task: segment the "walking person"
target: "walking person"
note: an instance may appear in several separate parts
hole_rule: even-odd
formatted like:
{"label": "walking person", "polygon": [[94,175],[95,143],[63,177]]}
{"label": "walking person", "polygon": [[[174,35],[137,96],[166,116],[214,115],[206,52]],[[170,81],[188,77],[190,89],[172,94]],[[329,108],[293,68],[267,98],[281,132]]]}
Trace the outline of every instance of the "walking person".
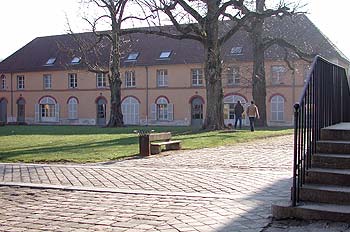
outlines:
{"label": "walking person", "polygon": [[239,129],[243,128],[242,127],[242,115],[244,111],[243,107],[240,102],[241,101],[237,101],[237,102],[234,108],[235,120],[234,128],[236,129],[237,125],[238,120],[239,122]]}
{"label": "walking person", "polygon": [[254,103],[254,101],[251,101],[251,103],[248,107],[246,111],[247,114],[249,118],[250,123],[250,127],[251,131],[254,131],[255,129],[255,118],[258,118],[259,120],[260,116],[259,113],[258,108]]}

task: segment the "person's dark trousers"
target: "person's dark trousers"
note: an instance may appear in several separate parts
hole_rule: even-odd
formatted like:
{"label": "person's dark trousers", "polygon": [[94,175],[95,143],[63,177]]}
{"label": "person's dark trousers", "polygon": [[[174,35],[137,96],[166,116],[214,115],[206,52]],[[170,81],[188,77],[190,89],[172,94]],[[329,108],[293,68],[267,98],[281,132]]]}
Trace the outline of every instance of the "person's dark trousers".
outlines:
{"label": "person's dark trousers", "polygon": [[239,127],[241,130],[242,124],[242,116],[238,116],[236,115],[235,119],[235,123],[234,127],[236,130],[237,124],[238,120],[239,122]]}
{"label": "person's dark trousers", "polygon": [[255,117],[249,117],[250,125],[251,132],[252,131],[256,130],[255,129],[255,124],[254,126],[255,121]]}

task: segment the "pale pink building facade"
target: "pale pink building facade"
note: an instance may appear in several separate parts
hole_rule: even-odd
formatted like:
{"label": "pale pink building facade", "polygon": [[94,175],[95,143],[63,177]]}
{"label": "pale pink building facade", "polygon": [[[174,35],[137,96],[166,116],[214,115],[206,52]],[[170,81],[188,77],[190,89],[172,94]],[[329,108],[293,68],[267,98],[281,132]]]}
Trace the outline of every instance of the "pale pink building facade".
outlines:
{"label": "pale pink building facade", "polygon": [[[37,38],[11,56],[0,63],[0,121],[33,124],[86,125],[105,125],[109,119],[110,95],[106,74],[88,71],[87,67],[79,54],[69,56],[58,49],[56,45],[58,41],[69,46],[69,35]],[[125,125],[177,125],[181,126],[200,125],[203,121],[206,112],[206,99],[205,82],[203,72],[203,51],[199,43],[191,41],[177,41],[167,38],[154,36],[134,35],[135,43],[128,49],[124,51],[124,56],[121,62],[122,69],[121,74],[123,82],[122,91],[122,108]],[[307,75],[309,63],[291,56],[290,63],[295,70],[289,69],[280,48],[272,48],[267,52],[265,65],[266,73],[267,95],[266,99],[268,124],[281,126],[292,125],[293,121],[293,104],[297,101]],[[247,36],[243,34],[229,41],[222,50],[224,65],[222,80],[224,88],[224,116],[226,125],[234,124],[233,109],[235,104],[239,99],[246,107],[252,98],[251,82],[252,68],[251,47],[247,41]],[[348,66],[348,61],[319,31],[315,29],[315,39],[322,40],[323,44],[321,54],[326,54],[335,62]],[[108,58],[108,50],[103,53]]]}

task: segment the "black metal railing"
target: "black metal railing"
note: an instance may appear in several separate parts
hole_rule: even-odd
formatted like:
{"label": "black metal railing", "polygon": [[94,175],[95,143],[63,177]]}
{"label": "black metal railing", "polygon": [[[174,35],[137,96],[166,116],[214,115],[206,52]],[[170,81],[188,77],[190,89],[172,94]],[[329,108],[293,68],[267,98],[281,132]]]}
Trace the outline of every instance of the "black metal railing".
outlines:
{"label": "black metal railing", "polygon": [[345,105],[350,104],[350,91],[345,69],[326,60],[320,56],[316,56],[313,61],[309,72],[308,77],[299,101],[294,106],[294,166],[293,175],[292,200],[293,207],[299,202],[299,192],[305,182],[306,171],[311,167],[311,157],[316,151],[316,143],[320,138],[320,132],[322,128],[342,122],[350,122],[350,107]]}

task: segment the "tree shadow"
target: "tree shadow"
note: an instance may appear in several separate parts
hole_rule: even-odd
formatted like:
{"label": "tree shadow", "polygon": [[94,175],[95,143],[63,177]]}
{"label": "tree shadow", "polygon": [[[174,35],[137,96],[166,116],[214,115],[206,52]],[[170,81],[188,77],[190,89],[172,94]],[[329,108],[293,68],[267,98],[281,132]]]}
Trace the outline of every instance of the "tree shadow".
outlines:
{"label": "tree shadow", "polygon": [[85,143],[70,145],[62,145],[56,146],[50,143],[44,144],[40,144],[40,147],[23,147],[16,150],[1,152],[0,155],[0,161],[5,160],[19,156],[28,155],[35,155],[37,154],[44,155],[56,152],[73,153],[83,149],[91,149],[91,150],[100,148],[104,148],[112,146],[126,146],[135,145],[139,142],[137,137],[130,137],[128,138],[120,138],[111,140],[103,141],[96,142],[96,141]]}
{"label": "tree shadow", "polygon": [[0,136],[25,135],[81,135],[104,134],[136,134],[135,131],[140,130],[144,130],[148,131],[153,130],[156,132],[165,132],[169,131],[174,134],[189,134],[198,132],[198,128],[188,127],[181,127],[151,126],[128,126],[116,128],[101,127],[93,126],[67,126],[59,125],[61,126],[41,125],[30,125],[24,126],[12,125],[8,125],[0,128]]}

